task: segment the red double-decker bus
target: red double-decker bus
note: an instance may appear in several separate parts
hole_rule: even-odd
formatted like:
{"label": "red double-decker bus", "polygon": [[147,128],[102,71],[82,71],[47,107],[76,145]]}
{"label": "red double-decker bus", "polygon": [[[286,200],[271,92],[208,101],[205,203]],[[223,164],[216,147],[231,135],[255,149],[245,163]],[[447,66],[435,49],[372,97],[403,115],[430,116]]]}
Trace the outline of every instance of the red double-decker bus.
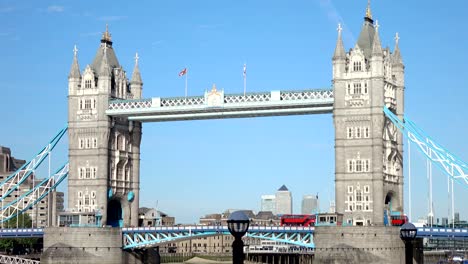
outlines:
{"label": "red double-decker bus", "polygon": [[281,220],[280,222],[281,226],[314,226],[316,221],[316,216],[314,215],[293,214],[292,214],[281,215]]}
{"label": "red double-decker bus", "polygon": [[391,225],[394,226],[401,226],[406,223],[408,222],[408,218],[405,214],[395,213],[392,212],[391,217]]}

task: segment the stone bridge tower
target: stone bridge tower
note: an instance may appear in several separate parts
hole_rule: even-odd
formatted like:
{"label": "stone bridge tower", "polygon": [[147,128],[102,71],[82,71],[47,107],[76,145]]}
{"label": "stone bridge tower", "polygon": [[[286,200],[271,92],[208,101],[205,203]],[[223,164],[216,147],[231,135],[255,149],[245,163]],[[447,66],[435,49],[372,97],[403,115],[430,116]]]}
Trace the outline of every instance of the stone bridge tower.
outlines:
{"label": "stone bridge tower", "polygon": [[70,171],[68,182],[68,202],[69,212],[75,223],[84,224],[90,224],[95,223],[95,215],[102,217],[100,225],[122,226],[137,225],[138,221],[139,195],[139,182],[141,127],[141,123],[110,117],[106,115],[109,99],[140,99],[142,95],[142,82],[138,64],[138,56],[135,57],[135,66],[131,81],[128,81],[125,71],[118,61],[113,48],[110,33],[106,27],[93,62],[85,67],[84,71],[80,72],[76,47],[74,51],[74,58],[69,76],[68,116],[69,152]]}
{"label": "stone bridge tower", "polygon": [[334,108],[333,112],[335,131],[335,179],[336,211],[344,214],[343,222],[355,225],[384,225],[384,212],[395,211],[403,212],[403,159],[402,155],[403,147],[402,137],[390,121],[384,116],[383,107],[387,106],[401,118],[404,112],[404,67],[398,45],[398,33],[396,37],[396,45],[393,53],[387,48],[382,48],[379,36],[379,26],[372,18],[369,4],[359,38],[353,49],[346,52],[344,48],[341,33],[341,26],[338,27],[338,38],[333,59],[333,74]]}

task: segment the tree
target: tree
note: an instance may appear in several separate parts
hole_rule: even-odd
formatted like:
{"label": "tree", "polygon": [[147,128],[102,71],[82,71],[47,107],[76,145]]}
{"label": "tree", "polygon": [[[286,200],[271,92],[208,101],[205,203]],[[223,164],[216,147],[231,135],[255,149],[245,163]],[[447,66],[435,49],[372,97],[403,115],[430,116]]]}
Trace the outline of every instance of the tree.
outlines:
{"label": "tree", "polygon": [[[38,238],[0,238],[0,250],[5,251],[14,250],[12,251],[17,251],[16,254],[21,254],[25,248],[30,248],[37,244],[39,240]],[[4,228],[28,228],[32,227],[32,220],[30,216],[25,212],[12,218],[4,223]]]}

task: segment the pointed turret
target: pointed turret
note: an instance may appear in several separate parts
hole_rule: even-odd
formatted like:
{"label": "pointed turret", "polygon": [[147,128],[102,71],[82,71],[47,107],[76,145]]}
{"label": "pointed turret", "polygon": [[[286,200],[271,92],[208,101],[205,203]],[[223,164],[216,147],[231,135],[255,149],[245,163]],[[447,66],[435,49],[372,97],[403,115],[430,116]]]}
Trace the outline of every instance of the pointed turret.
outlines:
{"label": "pointed turret", "polygon": [[81,76],[78,62],[77,55],[78,50],[75,44],[73,51],[74,51],[74,57],[70,72],[68,77],[70,78],[74,78],[78,79],[82,77]]}
{"label": "pointed turret", "polygon": [[138,53],[136,53],[135,58],[135,64],[131,80],[131,84],[136,83],[142,84],[142,80],[139,68],[138,61],[139,60]]}
{"label": "pointed turret", "polygon": [[98,74],[99,77],[110,77],[111,75],[111,69],[108,61],[107,54],[107,46],[104,46],[104,50],[102,60]]}
{"label": "pointed turret", "polygon": [[378,31],[379,25],[377,20],[376,22],[375,29],[375,33],[373,42],[372,51],[372,56],[381,56],[383,53]]}
{"label": "pointed turret", "polygon": [[130,83],[131,93],[133,94],[133,98],[136,99],[140,99],[142,95],[142,86],[143,84],[139,68],[138,61],[139,60],[138,53],[136,53],[135,58],[135,66],[133,71],[132,78]]}
{"label": "pointed turret", "polygon": [[337,27],[338,33],[338,37],[334,54],[333,59],[334,60],[341,59],[345,59],[346,57],[345,51],[342,39],[342,29],[341,24],[338,24],[338,29]]}
{"label": "pointed turret", "polygon": [[91,67],[94,71],[99,73],[102,67],[101,68],[103,60],[104,62],[104,58],[105,56],[108,64],[108,65],[111,69],[118,68],[120,67],[119,63],[115,54],[112,46],[113,42],[111,40],[111,34],[110,34],[108,29],[108,25],[106,25],[106,31],[102,34],[101,43],[94,58],[93,62],[91,65]]}
{"label": "pointed turret", "polygon": [[393,64],[399,65],[403,65],[403,63],[399,47],[399,35],[397,31],[395,38],[395,47],[393,55]]}
{"label": "pointed turret", "polygon": [[366,14],[364,18],[364,23],[358,39],[357,45],[358,45],[360,49],[364,51],[364,55],[368,58],[370,58],[372,52],[372,48],[373,40],[375,35],[375,31],[371,12],[370,5],[370,0],[369,0],[367,5]]}

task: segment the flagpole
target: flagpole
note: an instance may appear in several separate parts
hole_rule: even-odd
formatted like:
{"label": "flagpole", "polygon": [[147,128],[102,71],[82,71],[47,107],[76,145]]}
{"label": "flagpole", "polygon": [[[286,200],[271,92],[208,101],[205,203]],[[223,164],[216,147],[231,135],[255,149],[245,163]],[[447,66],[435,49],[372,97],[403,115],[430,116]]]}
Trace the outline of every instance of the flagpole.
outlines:
{"label": "flagpole", "polygon": [[244,81],[244,98],[246,95],[246,64],[244,63],[243,73]]}
{"label": "flagpole", "polygon": [[246,95],[246,78],[244,75],[244,98]]}
{"label": "flagpole", "polygon": [[[187,98],[187,82],[188,74],[188,70],[186,70],[186,72],[185,77],[186,75],[185,82],[185,98]],[[188,67],[184,68],[187,69],[187,68]]]}

